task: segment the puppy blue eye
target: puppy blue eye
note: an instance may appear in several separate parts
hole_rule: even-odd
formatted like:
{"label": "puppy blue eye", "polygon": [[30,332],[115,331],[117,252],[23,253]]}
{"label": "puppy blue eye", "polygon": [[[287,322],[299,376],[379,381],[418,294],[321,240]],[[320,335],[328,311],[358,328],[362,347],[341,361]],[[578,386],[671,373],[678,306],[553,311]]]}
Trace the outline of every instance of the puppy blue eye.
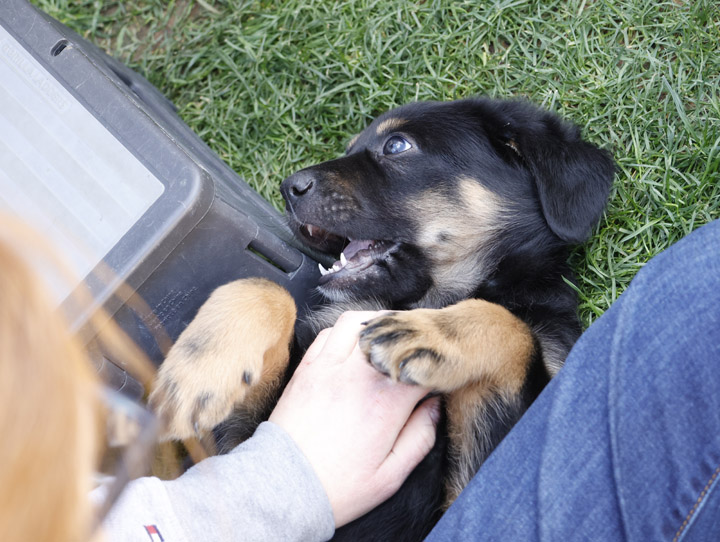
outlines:
{"label": "puppy blue eye", "polygon": [[397,154],[408,150],[413,147],[407,140],[400,136],[395,135],[389,138],[386,142],[383,149],[383,154],[388,155]]}

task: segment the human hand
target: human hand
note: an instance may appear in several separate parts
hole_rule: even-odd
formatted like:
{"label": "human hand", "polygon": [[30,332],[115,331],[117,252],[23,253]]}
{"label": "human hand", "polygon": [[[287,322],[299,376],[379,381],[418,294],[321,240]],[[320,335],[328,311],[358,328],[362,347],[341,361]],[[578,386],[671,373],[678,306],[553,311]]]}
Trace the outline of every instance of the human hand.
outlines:
{"label": "human hand", "polygon": [[321,332],[308,350],[270,417],[270,421],[279,425],[290,435],[311,463],[329,498],[337,528],[365,514],[394,494],[414,468],[431,449],[434,443],[439,412],[439,399],[435,397],[426,400],[416,408],[417,403],[430,391],[424,388],[394,382],[374,369],[358,347],[358,336],[364,322],[378,315],[374,312],[352,312],[343,314],[334,327]]}

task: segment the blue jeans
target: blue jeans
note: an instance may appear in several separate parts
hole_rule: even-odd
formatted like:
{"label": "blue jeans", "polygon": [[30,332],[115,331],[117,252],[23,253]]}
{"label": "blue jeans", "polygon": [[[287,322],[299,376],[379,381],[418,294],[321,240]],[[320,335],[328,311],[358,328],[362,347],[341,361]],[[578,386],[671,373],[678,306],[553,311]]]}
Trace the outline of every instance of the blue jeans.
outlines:
{"label": "blue jeans", "polygon": [[652,260],[637,276],[615,304],[584,333],[569,356],[565,366],[490,457],[434,529],[427,540],[556,541],[720,541],[720,221],[715,221],[693,233]]}

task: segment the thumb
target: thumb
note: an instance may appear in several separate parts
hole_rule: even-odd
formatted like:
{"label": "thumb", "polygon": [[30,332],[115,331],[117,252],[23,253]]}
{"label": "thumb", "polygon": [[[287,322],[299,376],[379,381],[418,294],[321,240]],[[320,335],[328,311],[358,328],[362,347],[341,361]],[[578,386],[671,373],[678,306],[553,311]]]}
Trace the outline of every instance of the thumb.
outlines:
{"label": "thumb", "polygon": [[392,489],[391,495],[401,486],[410,473],[431,450],[436,440],[436,429],[440,416],[440,396],[435,396],[426,400],[419,406],[414,411],[399,434],[394,446],[386,458],[378,473],[387,485],[387,489]]}

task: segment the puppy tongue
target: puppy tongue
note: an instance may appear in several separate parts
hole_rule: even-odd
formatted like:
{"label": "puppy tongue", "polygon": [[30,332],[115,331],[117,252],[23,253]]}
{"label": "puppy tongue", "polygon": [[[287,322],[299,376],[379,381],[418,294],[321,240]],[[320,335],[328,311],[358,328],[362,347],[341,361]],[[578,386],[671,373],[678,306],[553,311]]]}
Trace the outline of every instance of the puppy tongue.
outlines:
{"label": "puppy tongue", "polygon": [[373,240],[353,240],[344,248],[343,253],[346,259],[350,259],[361,250],[367,249],[373,244]]}

